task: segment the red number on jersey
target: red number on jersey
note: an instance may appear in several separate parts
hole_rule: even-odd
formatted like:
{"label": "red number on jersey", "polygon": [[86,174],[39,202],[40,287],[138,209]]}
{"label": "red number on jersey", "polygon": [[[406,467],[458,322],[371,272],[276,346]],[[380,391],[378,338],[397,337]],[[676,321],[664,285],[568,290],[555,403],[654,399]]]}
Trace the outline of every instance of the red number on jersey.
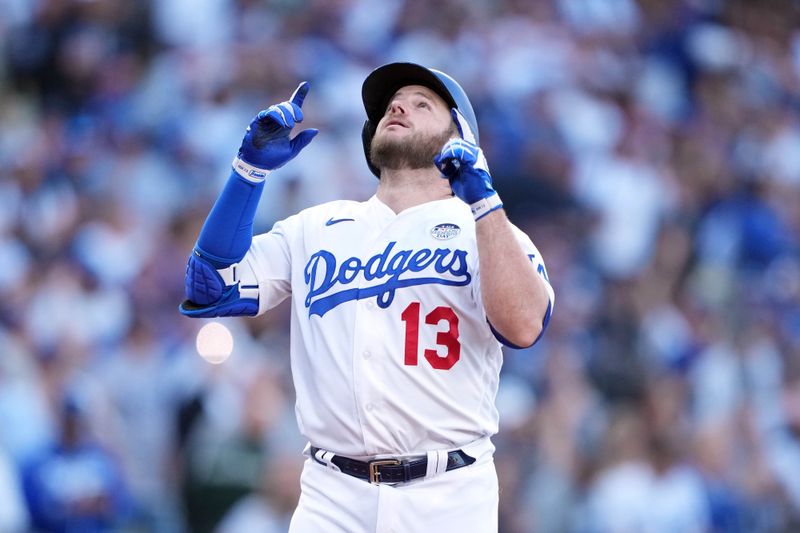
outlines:
{"label": "red number on jersey", "polygon": [[419,316],[420,302],[412,302],[404,311],[401,315],[401,319],[406,322],[405,345],[405,355],[404,364],[410,366],[416,366],[418,362],[418,344]]}
{"label": "red number on jersey", "polygon": [[425,357],[434,368],[442,370],[448,370],[460,359],[460,347],[458,325],[458,318],[452,308],[443,306],[439,306],[427,315],[425,320],[428,325],[438,325],[441,321],[446,320],[450,328],[446,331],[441,331],[437,332],[436,343],[447,348],[447,354],[442,358],[435,349],[426,349],[424,353]]}
{"label": "red number on jersey", "polygon": [[[436,349],[424,349],[424,355],[426,359],[433,368],[441,370],[450,370],[460,358],[460,347],[458,325],[458,318],[452,308],[445,306],[439,306],[425,316],[425,324],[437,326],[442,321],[446,321],[449,328],[445,331],[437,331],[436,344],[448,349],[442,357]],[[401,319],[406,323],[404,360],[405,365],[414,366],[418,365],[419,337],[419,324],[420,302],[411,302],[401,315]]]}

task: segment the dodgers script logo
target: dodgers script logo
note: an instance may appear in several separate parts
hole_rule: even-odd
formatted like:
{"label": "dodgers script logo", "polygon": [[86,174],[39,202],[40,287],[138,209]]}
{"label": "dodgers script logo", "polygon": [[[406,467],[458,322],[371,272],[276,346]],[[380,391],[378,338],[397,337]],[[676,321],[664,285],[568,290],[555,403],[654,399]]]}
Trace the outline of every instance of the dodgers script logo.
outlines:
{"label": "dodgers script logo", "polygon": [[[377,303],[382,308],[387,308],[392,302],[397,289],[405,287],[427,284],[440,284],[454,286],[463,286],[470,283],[471,276],[467,269],[466,250],[452,250],[448,248],[393,251],[396,242],[389,243],[384,251],[364,261],[357,257],[351,257],[339,263],[334,255],[329,251],[321,250],[311,256],[305,268],[305,281],[309,291],[304,304],[309,310],[309,317],[316,314],[322,316],[331,309],[344,302],[377,296]],[[369,287],[342,289],[333,292],[337,287],[351,284],[361,274],[366,281],[378,280],[383,282]],[[412,273],[421,272],[431,266],[440,277],[414,277]]]}

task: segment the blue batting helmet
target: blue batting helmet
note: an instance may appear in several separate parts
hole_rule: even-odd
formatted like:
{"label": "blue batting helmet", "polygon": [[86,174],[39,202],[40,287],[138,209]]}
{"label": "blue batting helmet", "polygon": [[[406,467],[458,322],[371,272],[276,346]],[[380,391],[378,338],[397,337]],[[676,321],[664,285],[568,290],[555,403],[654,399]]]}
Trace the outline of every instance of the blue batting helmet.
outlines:
{"label": "blue batting helmet", "polygon": [[370,146],[379,121],[384,115],[391,97],[401,88],[408,85],[422,85],[436,92],[451,107],[457,108],[466,119],[474,134],[477,143],[479,139],[476,116],[464,89],[451,77],[443,72],[412,63],[399,62],[381,66],[371,72],[364,81],[362,88],[362,98],[367,116],[362,132],[362,142],[369,169],[380,179],[380,169],[375,166],[370,159]]}

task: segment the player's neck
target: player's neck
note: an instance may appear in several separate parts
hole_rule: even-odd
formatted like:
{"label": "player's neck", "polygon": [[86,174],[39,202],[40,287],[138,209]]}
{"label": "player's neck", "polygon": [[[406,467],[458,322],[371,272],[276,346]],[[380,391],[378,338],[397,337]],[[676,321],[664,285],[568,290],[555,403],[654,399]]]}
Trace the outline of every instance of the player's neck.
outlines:
{"label": "player's neck", "polygon": [[445,199],[453,196],[448,180],[441,178],[439,171],[434,167],[424,169],[400,169],[396,170],[390,169],[382,169],[381,177],[376,194],[379,199],[396,213],[411,207],[432,201]]}

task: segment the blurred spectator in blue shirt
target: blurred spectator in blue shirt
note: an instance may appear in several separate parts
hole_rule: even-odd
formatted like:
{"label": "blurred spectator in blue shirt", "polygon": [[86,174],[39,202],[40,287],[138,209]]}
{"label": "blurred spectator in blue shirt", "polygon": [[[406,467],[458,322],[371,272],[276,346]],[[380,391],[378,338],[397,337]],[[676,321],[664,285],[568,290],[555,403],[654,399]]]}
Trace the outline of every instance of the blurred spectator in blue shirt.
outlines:
{"label": "blurred spectator in blue shirt", "polygon": [[23,473],[25,494],[34,526],[46,531],[87,533],[114,530],[124,524],[129,504],[129,500],[116,459],[91,439],[86,430],[84,414],[75,399],[66,399],[62,404],[60,426],[61,431],[59,440],[54,447],[29,465]]}

